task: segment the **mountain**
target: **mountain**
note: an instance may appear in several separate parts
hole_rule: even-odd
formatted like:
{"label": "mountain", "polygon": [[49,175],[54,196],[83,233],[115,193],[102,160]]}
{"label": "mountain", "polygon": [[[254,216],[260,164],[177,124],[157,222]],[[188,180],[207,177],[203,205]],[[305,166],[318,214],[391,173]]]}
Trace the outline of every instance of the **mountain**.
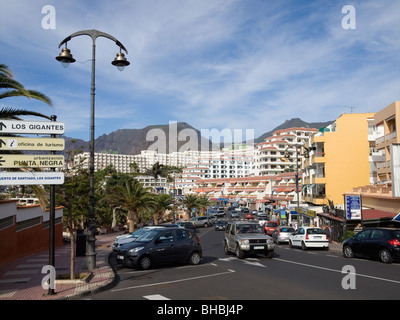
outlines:
{"label": "mountain", "polygon": [[[141,129],[121,129],[114,131],[109,134],[104,134],[95,139],[95,152],[105,152],[123,154],[129,154],[133,155],[140,154],[142,150],[156,150],[160,153],[169,153],[174,151],[185,150],[189,148],[192,150],[200,150],[202,143],[211,149],[211,142],[200,135],[200,131],[196,129],[184,122],[178,122],[167,125],[151,125]],[[87,153],[90,147],[90,143],[82,140],[65,137],[66,151],[81,148]],[[170,139],[177,145],[169,144]]]}
{"label": "mountain", "polygon": [[[212,144],[210,140],[201,136],[201,132],[185,122],[178,122],[167,125],[151,125],[141,129],[121,129],[114,131],[109,134],[104,134],[95,140],[95,153],[104,152],[135,155],[140,154],[142,150],[156,150],[160,153],[169,153],[173,151],[187,150],[189,146],[191,150],[200,150],[202,145],[208,146],[208,150],[212,150]],[[256,144],[262,142],[266,138],[271,136],[274,131],[294,127],[314,128],[318,129],[326,126],[334,121],[308,123],[298,118],[294,118],[287,121],[270,131],[263,134],[255,140]],[[84,152],[89,152],[90,143],[82,140],[65,137],[65,151],[73,150],[82,148]],[[170,136],[173,142],[177,142],[176,146],[169,144]]]}
{"label": "mountain", "polygon": [[255,140],[256,145],[257,144],[264,141],[268,137],[272,136],[273,132],[277,131],[278,130],[286,129],[295,127],[310,128],[321,129],[319,128],[325,127],[332,123],[334,121],[308,123],[304,121],[299,118],[293,118],[291,119],[286,121],[272,130],[267,132],[263,134]]}

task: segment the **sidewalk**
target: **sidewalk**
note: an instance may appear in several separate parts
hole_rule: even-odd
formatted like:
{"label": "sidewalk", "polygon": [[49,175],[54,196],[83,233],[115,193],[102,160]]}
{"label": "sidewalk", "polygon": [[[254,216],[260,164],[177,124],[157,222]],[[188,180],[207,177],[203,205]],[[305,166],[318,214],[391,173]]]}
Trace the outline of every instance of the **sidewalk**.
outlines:
{"label": "sidewalk", "polygon": [[[53,295],[48,295],[48,289],[42,288],[42,280],[47,274],[47,270],[42,274],[42,268],[49,263],[49,251],[44,251],[30,255],[1,266],[0,267],[0,300],[45,300],[72,299],[82,297],[88,294],[97,292],[113,284],[115,276],[114,272],[108,262],[109,256],[112,252],[112,245],[116,236],[122,234],[121,231],[109,234],[99,235],[96,236],[96,268],[89,273],[87,281],[78,280],[70,281],[63,280],[61,284],[57,279],[55,290]],[[56,275],[69,274],[70,270],[70,243],[55,249],[55,261]],[[76,273],[80,273],[89,272],[86,268],[86,256],[75,258],[75,269]]]}

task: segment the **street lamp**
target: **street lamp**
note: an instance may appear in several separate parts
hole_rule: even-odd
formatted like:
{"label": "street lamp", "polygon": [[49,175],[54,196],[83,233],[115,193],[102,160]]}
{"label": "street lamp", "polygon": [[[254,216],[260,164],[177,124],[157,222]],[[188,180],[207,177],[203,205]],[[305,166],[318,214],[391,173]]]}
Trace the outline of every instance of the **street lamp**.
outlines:
{"label": "street lamp", "polygon": [[120,51],[117,55],[112,64],[122,71],[124,67],[130,64],[121,51],[122,48],[127,53],[128,53],[125,47],[114,37],[106,33],[93,29],[91,30],[85,30],[74,33],[67,37],[59,44],[59,48],[65,43],[65,47],[56,59],[61,62],[64,67],[68,67],[70,63],[76,62],[67,46],[67,42],[71,40],[74,37],[84,35],[90,36],[92,39],[92,63],[91,86],[91,117],[90,140],[89,176],[89,208],[88,227],[86,251],[86,265],[89,270],[96,268],[95,235],[95,219],[94,208],[95,204],[94,193],[94,132],[95,98],[95,50],[96,46],[95,42],[98,37],[105,37],[115,42],[120,49]]}

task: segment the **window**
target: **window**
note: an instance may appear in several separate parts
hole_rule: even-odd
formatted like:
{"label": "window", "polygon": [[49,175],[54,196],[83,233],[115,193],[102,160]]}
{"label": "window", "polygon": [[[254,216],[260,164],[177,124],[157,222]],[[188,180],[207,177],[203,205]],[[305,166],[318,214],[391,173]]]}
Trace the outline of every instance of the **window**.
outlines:
{"label": "window", "polygon": [[381,230],[373,230],[371,233],[371,239],[375,239],[374,240],[383,238],[384,232]]}
{"label": "window", "polygon": [[369,238],[370,236],[371,230],[365,230],[363,231],[358,233],[355,237],[356,239],[361,240],[365,240]]}
{"label": "window", "polygon": [[172,242],[174,237],[173,236],[173,232],[172,230],[167,232],[166,232],[160,235],[161,236],[157,239],[162,243],[165,243]]}
{"label": "window", "polygon": [[177,234],[177,241],[187,240],[188,239],[192,238],[192,236],[190,232],[191,231],[185,230],[176,230]]}

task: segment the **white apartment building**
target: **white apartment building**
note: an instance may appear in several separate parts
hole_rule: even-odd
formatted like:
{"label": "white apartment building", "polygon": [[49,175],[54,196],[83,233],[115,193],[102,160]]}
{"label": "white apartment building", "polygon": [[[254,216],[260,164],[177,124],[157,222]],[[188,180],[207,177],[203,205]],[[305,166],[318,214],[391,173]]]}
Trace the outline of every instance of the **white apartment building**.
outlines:
{"label": "white apartment building", "polygon": [[[299,168],[300,168],[303,156],[303,153],[300,147],[307,143],[312,135],[318,132],[318,130],[313,128],[289,128],[275,131],[271,137],[266,138],[264,142],[262,142],[257,145],[257,150],[255,154],[255,163],[254,176],[274,175],[282,173],[292,165],[294,170],[296,169],[296,156],[298,159]],[[286,153],[289,158],[284,157]]]}
{"label": "white apartment building", "polygon": [[231,155],[231,153],[220,152],[211,157],[202,157],[197,159],[185,167],[181,175],[176,180],[176,188],[182,190],[183,193],[192,189],[196,180],[207,179],[217,179],[234,178],[251,176],[254,168],[254,156]]}
{"label": "white apartment building", "polygon": [[[223,155],[234,157],[240,157],[244,156],[253,159],[255,150],[253,146],[247,146],[249,147],[237,148],[233,150],[229,149],[224,151],[205,151],[189,150],[167,154],[158,153],[157,151],[147,150],[142,150],[140,154],[136,155],[111,154],[107,153],[95,153],[94,158],[94,163],[95,171],[101,170],[110,165],[112,165],[114,169],[120,172],[127,173],[133,172],[134,170],[133,164],[136,163],[139,172],[144,172],[158,162],[163,165],[166,165],[180,167],[185,167],[191,163],[198,163],[200,159],[210,159],[219,158]],[[74,164],[76,165],[80,164],[84,168],[88,168],[90,153],[88,152],[87,152],[74,156]],[[238,170],[240,171],[239,174],[249,174],[247,166],[245,170],[242,166],[245,164],[239,164]]]}

